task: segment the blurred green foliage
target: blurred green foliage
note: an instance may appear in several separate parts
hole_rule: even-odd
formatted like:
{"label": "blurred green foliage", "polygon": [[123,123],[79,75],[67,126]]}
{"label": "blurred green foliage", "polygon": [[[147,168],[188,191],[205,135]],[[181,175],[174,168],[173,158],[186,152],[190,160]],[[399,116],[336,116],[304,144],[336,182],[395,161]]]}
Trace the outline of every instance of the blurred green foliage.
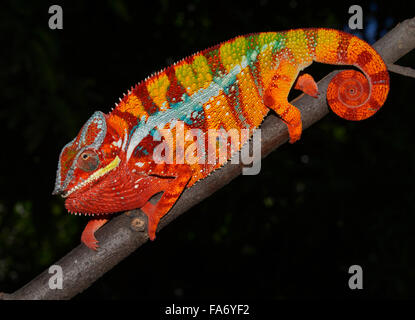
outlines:
{"label": "blurred green foliage", "polygon": [[[414,87],[414,80],[391,74],[391,92],[385,106],[374,118],[358,123],[347,122],[331,114],[304,132],[303,139],[294,145],[285,145],[264,160],[259,176],[242,176],[172,223],[158,235],[157,240],[139,249],[77,298],[81,299],[102,298],[195,298],[242,297],[247,298],[384,297],[415,298],[414,231],[414,168],[413,125],[414,111],[411,93]],[[0,12],[0,31],[2,47],[0,51],[0,118],[2,143],[0,185],[0,291],[11,292],[23,285],[78,244],[86,219],[68,215],[61,199],[51,196],[59,153],[64,144],[71,140],[95,109],[108,112],[121,93],[151,73],[196,51],[244,33],[314,26],[343,29],[348,21],[348,4],[319,5],[316,1],[285,1],[229,2],[193,1],[186,4],[165,0],[145,3],[121,1],[55,2],[3,1]],[[404,8],[398,3],[378,2],[363,4],[364,13],[376,18],[376,37],[415,12],[413,3]],[[348,266],[360,263],[364,272],[364,292],[352,292],[347,288]],[[49,30],[48,25],[48,7],[53,4],[62,4],[64,16],[64,30]],[[318,79],[333,68],[314,64],[308,71]],[[414,53],[410,53],[399,63],[414,67]]]}

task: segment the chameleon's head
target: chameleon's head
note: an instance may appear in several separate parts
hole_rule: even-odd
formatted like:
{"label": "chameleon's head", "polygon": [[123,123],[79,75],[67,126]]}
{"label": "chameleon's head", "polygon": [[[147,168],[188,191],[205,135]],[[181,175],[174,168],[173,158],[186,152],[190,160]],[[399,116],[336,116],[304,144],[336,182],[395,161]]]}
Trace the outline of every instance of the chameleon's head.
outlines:
{"label": "chameleon's head", "polygon": [[80,193],[85,193],[85,190],[93,188],[103,177],[116,170],[121,161],[119,155],[121,148],[121,140],[113,130],[109,130],[106,119],[106,115],[97,110],[82,128],[76,138],[63,147],[59,158],[58,167],[54,191],[53,194],[60,194],[63,198],[71,197]]}

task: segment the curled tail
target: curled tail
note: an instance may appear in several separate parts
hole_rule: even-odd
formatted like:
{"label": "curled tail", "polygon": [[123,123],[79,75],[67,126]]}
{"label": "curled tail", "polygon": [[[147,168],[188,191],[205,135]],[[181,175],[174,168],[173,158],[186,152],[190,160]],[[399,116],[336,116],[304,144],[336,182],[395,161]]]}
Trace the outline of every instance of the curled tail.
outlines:
{"label": "curled tail", "polygon": [[378,53],[369,44],[355,36],[341,31],[329,29],[315,29],[317,36],[317,44],[315,48],[315,61],[329,64],[342,65],[353,65],[360,69],[363,73],[353,70],[348,70],[340,72],[333,78],[329,84],[327,92],[327,100],[330,107],[336,114],[345,119],[350,120],[362,120],[368,118],[378,111],[385,101],[387,97],[389,89],[389,76],[386,65]]}

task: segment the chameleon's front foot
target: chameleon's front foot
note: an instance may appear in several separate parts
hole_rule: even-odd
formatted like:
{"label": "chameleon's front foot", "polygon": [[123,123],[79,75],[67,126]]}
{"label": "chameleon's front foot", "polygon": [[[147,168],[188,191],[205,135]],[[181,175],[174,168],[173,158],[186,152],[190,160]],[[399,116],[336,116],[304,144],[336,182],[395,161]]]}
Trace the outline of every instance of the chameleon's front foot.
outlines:
{"label": "chameleon's front foot", "polygon": [[109,220],[107,219],[93,219],[88,222],[88,223],[83,232],[81,237],[81,241],[88,247],[91,249],[96,251],[99,246],[98,245],[98,240],[95,238],[94,233],[103,225]]}

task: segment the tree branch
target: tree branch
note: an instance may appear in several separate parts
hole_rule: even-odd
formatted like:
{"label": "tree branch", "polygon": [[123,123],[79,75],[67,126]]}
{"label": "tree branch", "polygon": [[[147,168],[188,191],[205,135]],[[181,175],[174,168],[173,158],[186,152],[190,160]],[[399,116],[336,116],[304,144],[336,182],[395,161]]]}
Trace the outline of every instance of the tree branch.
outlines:
{"label": "tree branch", "polygon": [[[63,289],[51,290],[48,284],[51,274],[46,270],[22,288],[11,294],[0,294],[0,299],[69,299],[86,289],[95,281],[148,240],[146,229],[146,217],[138,209],[115,217],[111,221],[98,231],[96,235],[100,242],[99,252],[94,252],[82,244],[78,246],[57,262],[55,263],[63,268]],[[227,184],[241,173],[242,166],[228,163],[205,179],[195,184],[192,188],[185,190],[170,212],[161,220],[159,231],[177,217]],[[401,23],[375,43],[374,47],[382,56],[386,63],[392,63],[415,48],[415,17]],[[316,99],[302,94],[292,102],[301,111],[304,130],[328,114],[328,107],[326,103],[326,92],[327,86],[331,79],[338,71],[331,73],[318,83],[320,98]],[[288,135],[286,126],[277,116],[269,115],[261,126],[262,140],[262,157],[264,157],[287,141]]]}
{"label": "tree branch", "polygon": [[411,67],[406,67],[390,63],[391,64],[387,64],[388,71],[392,72],[406,76],[410,77],[415,78],[415,69],[409,68]]}

